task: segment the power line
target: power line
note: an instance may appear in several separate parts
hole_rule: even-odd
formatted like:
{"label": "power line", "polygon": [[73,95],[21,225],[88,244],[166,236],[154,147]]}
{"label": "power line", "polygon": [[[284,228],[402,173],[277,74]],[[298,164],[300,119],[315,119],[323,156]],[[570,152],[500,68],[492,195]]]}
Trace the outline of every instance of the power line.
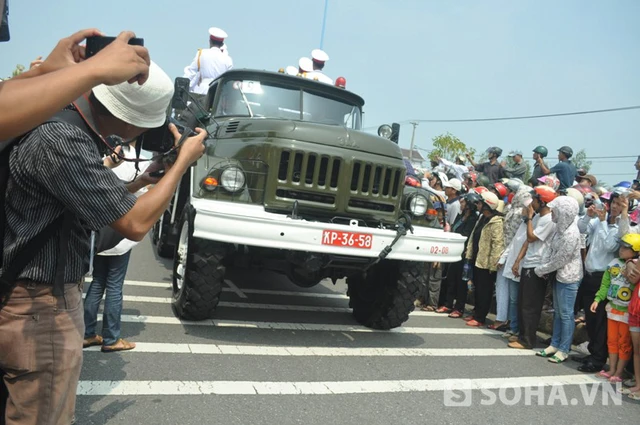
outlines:
{"label": "power line", "polygon": [[[411,120],[418,122],[443,123],[450,122],[475,122],[498,121],[534,119],[556,117],[581,115],[602,113],[624,111],[629,110],[640,109],[640,105],[623,107],[604,109],[583,111],[560,113],[535,115],[521,116],[503,117],[481,118],[459,119],[444,119],[432,120],[428,119],[416,120]],[[406,123],[410,121],[403,121],[400,123]]]}
{"label": "power line", "polygon": [[[582,115],[602,113],[615,112],[640,109],[640,105],[594,110],[561,113],[547,114],[521,116],[503,117],[479,118],[455,119],[424,119],[400,121],[399,124],[407,124],[413,122],[442,123],[465,122],[476,122],[499,121],[535,119],[557,117]],[[367,127],[362,130],[374,129],[378,127]]]}

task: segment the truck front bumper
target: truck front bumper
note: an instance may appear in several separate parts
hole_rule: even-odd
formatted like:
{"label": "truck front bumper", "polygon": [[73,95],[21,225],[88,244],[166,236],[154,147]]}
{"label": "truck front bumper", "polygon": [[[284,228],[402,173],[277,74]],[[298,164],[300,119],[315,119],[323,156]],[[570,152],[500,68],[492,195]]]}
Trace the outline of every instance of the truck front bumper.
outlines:
{"label": "truck front bumper", "polygon": [[[192,198],[191,203],[195,210],[194,237],[210,240],[236,244],[306,252],[374,258],[379,256],[383,249],[392,243],[397,233],[392,230],[359,226],[328,223],[293,219],[282,214],[265,212],[262,206],[207,200]],[[441,230],[414,226],[414,233],[408,232],[398,240],[387,257],[387,259],[426,262],[455,262],[461,259],[466,238],[456,233],[447,233]],[[339,246],[341,240],[331,241],[326,232],[337,234],[354,233],[367,236],[368,246],[360,248],[349,246],[349,241],[345,239],[345,246]]]}

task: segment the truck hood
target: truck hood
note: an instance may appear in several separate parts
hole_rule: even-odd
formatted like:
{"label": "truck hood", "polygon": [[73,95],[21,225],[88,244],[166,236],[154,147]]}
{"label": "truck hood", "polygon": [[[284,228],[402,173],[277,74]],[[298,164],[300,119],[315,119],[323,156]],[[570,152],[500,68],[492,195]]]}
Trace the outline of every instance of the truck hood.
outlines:
{"label": "truck hood", "polygon": [[249,143],[255,138],[263,137],[303,141],[355,151],[386,156],[402,160],[402,154],[398,145],[388,140],[378,136],[342,127],[308,122],[274,119],[249,118],[231,119],[221,124],[217,137],[221,139],[241,139]]}

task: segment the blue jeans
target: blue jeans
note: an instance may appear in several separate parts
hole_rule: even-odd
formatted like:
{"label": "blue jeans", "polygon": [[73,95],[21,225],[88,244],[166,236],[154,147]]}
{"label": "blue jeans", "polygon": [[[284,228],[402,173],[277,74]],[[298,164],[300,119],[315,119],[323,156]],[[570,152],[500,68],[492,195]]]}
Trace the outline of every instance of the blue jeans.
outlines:
{"label": "blue jeans", "polygon": [[131,251],[119,256],[95,256],[94,261],[93,279],[88,288],[84,304],[85,338],[96,336],[97,317],[100,304],[106,289],[105,305],[103,315],[103,333],[104,345],[113,345],[120,338],[121,324],[121,316],[123,305],[123,286]]}
{"label": "blue jeans", "polygon": [[509,313],[508,315],[510,323],[510,330],[515,334],[519,334],[518,311],[518,297],[520,282],[507,278],[508,285],[509,291]]}
{"label": "blue jeans", "polygon": [[508,320],[509,304],[510,299],[509,290],[510,289],[507,280],[503,275],[504,268],[500,268],[497,272],[496,279],[496,321],[501,322],[505,322]]}
{"label": "blue jeans", "polygon": [[570,283],[563,283],[555,281],[553,284],[553,304],[554,308],[553,331],[551,345],[564,353],[569,353],[575,328],[575,324],[573,312],[575,302],[580,282]]}

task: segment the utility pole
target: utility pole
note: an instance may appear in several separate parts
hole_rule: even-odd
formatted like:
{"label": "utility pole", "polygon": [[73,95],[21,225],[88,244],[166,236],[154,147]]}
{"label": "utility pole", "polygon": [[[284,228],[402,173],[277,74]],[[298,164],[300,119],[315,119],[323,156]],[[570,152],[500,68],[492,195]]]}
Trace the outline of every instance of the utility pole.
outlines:
{"label": "utility pole", "polygon": [[325,0],[324,10],[323,17],[321,33],[320,44],[319,49],[323,49],[324,40],[326,25],[327,16],[328,4],[329,0]]}
{"label": "utility pole", "polygon": [[418,126],[418,123],[416,122],[410,122],[410,123],[413,127],[412,135],[411,140],[409,155],[409,162],[413,164],[413,155],[414,143],[416,127]]}

